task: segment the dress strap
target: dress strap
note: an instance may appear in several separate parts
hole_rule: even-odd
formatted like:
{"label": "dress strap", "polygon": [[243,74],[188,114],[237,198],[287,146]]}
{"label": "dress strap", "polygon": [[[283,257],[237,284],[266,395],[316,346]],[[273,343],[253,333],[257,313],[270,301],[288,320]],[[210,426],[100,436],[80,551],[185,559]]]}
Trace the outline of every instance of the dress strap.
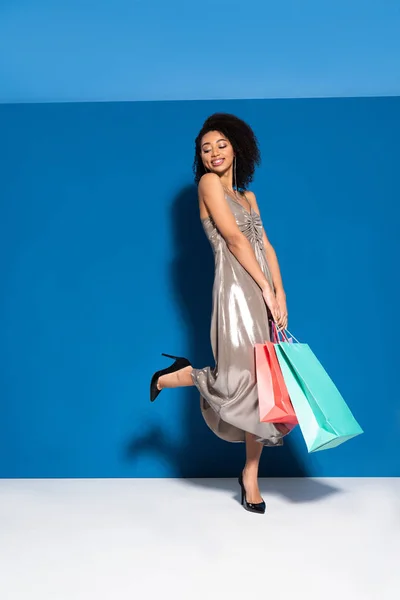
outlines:
{"label": "dress strap", "polygon": [[250,209],[251,212],[252,209],[253,208],[246,195],[244,191],[243,194],[243,195],[249,205]]}

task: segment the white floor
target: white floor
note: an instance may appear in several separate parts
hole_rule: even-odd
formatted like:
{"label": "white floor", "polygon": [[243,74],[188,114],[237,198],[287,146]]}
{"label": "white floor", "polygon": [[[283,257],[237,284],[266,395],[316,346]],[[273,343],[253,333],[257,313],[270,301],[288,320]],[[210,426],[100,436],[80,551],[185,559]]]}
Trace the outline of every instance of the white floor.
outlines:
{"label": "white floor", "polygon": [[309,600],[335,599],[390,600],[400,598],[400,479],[289,479],[261,480],[261,489],[267,504],[267,513],[261,516],[245,512],[238,502],[238,483],[233,480],[124,479],[54,480],[0,480],[0,600],[129,600],[217,598],[221,600],[283,600],[290,598]]}

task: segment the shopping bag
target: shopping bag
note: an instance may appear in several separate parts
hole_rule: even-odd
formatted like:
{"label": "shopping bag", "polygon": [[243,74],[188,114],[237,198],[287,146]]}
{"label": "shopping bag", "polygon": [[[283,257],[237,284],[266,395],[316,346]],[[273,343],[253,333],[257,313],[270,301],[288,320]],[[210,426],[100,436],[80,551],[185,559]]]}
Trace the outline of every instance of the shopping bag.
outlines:
{"label": "shopping bag", "polygon": [[296,343],[280,342],[275,345],[277,356],[282,372],[299,424],[303,436],[309,452],[317,451],[335,447],[363,432],[336,386],[314,354],[308,344],[301,343],[288,332]]}
{"label": "shopping bag", "polygon": [[290,430],[298,423],[283,377],[276,354],[273,342],[266,342],[263,344],[259,343],[255,345],[256,367],[256,371],[259,405],[260,422],[282,423],[287,425]]}

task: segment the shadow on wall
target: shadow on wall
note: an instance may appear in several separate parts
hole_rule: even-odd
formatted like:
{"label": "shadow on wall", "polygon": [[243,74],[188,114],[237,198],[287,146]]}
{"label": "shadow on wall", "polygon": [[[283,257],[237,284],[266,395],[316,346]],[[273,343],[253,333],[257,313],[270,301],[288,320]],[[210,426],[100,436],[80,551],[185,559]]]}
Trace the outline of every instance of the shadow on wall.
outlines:
{"label": "shadow on wall", "polygon": [[[215,366],[210,343],[210,322],[212,303],[212,290],[214,271],[214,262],[211,247],[204,233],[199,217],[196,186],[188,186],[177,195],[172,206],[171,221],[174,237],[175,258],[171,265],[171,278],[175,292],[176,303],[182,312],[182,322],[186,324],[187,334],[186,355],[194,366],[201,368],[207,365]],[[172,464],[177,477],[193,478],[212,477],[236,477],[243,466],[245,455],[245,445],[241,443],[228,443],[218,438],[206,425],[201,414],[199,394],[195,387],[189,387],[184,390],[185,401],[185,429],[182,443],[173,445],[160,426],[153,427],[140,439],[134,439],[128,449],[128,454],[131,459],[139,452],[151,451],[158,454]],[[287,438],[283,447],[264,449],[260,467],[260,477],[302,477],[307,476],[305,469],[296,458],[290,439]]]}

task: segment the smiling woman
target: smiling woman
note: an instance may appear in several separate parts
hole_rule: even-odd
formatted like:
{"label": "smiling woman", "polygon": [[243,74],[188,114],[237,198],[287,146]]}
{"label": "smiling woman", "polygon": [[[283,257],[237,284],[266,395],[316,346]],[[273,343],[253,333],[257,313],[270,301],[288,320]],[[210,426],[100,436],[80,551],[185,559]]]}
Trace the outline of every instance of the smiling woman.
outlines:
{"label": "smiling woman", "polygon": [[195,385],[200,392],[202,413],[206,422],[215,434],[225,440],[233,442],[246,442],[246,465],[239,479],[242,490],[242,502],[245,508],[253,512],[265,512],[265,505],[258,488],[258,467],[263,446],[282,446],[282,438],[288,431],[284,425],[260,422],[254,351],[255,344],[270,340],[272,319],[281,327],[287,327],[286,301],[276,254],[266,235],[254,193],[248,190],[256,165],[261,162],[257,139],[249,125],[234,115],[217,113],[207,119],[195,141],[194,171],[198,192],[200,218],[206,235],[210,242],[215,258],[215,269],[211,326],[211,343],[216,367],[193,368],[188,359],[179,356],[171,367],[154,373],[151,383],[151,400],[155,399],[163,388]]}
{"label": "smiling woman", "polygon": [[[206,165],[208,161],[209,169],[220,167],[224,163],[226,158],[232,162],[234,157],[233,148],[229,141],[223,137],[220,137],[220,132],[210,132],[204,136],[202,146],[201,144],[202,153],[204,156],[204,167],[207,168]],[[213,157],[213,147],[216,146],[218,158],[209,158],[207,162],[207,155],[209,154]]]}

